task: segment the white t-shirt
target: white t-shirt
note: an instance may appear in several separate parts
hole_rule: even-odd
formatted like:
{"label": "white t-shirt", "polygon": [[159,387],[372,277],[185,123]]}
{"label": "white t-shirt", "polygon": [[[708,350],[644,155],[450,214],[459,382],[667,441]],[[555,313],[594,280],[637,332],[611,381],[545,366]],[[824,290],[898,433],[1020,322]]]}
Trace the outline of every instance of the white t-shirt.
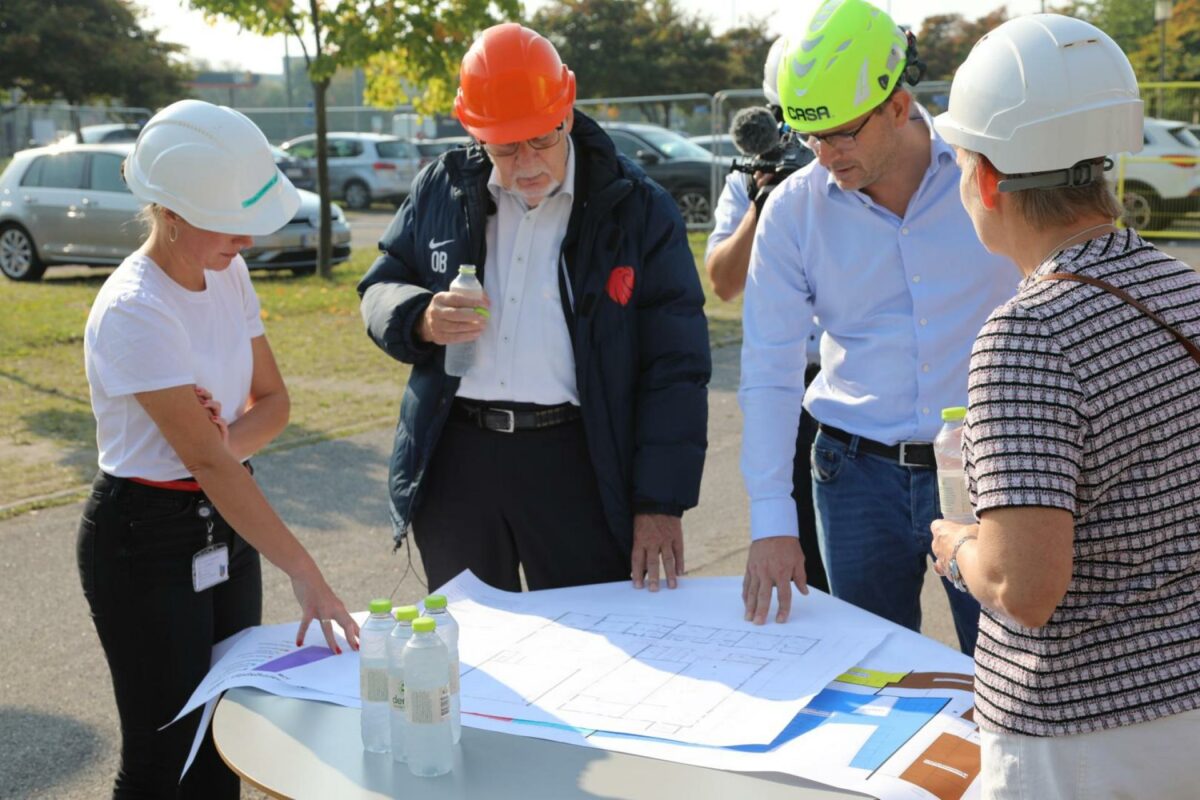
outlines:
{"label": "white t-shirt", "polygon": [[194,384],[206,388],[222,405],[222,416],[231,423],[242,415],[248,398],[253,370],[251,339],[264,334],[259,304],[242,257],[238,255],[225,271],[205,271],[206,289],[192,292],[170,279],[146,254],[134,253],[105,281],[94,302],[85,328],[84,355],[93,411],[96,418],[100,469],[111,475],[162,481],[184,478],[189,472],[133,395],[138,393]]}

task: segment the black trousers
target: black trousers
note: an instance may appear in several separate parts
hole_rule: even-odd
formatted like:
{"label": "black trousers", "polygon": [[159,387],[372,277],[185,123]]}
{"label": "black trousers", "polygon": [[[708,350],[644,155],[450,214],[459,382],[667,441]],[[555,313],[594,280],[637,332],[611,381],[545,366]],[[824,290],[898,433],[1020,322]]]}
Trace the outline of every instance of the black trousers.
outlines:
{"label": "black trousers", "polygon": [[238,798],[241,781],[221,761],[208,732],[183,783],[178,780],[203,710],[198,709],[161,732],[157,729],[174,717],[209,670],[213,644],[261,621],[262,591],[260,556],[211,509],[213,542],[229,546],[230,579],[197,594],[192,585],[192,557],[207,544],[208,529],[197,508],[211,504],[203,494],[151,488],[100,473],[95,481],[78,530],[77,559],[83,590],[110,669],[121,729],[121,759],[113,793],[114,798]]}
{"label": "black trousers", "polygon": [[[797,508],[800,544],[805,560],[805,567],[808,585],[829,593],[829,586],[818,540],[811,475],[811,452],[818,428],[816,420],[809,415],[807,411],[802,411],[798,431],[793,468],[793,497]],[[811,364],[806,372],[806,388],[820,369]]]}
{"label": "black trousers", "polygon": [[543,429],[505,433],[483,430],[452,415],[441,435],[424,480],[423,493],[413,516],[413,531],[431,589],[439,587],[467,568],[489,585],[507,591],[521,591],[518,565],[523,569],[529,589],[554,588],[631,579],[630,554],[620,547],[606,524],[581,420]]}

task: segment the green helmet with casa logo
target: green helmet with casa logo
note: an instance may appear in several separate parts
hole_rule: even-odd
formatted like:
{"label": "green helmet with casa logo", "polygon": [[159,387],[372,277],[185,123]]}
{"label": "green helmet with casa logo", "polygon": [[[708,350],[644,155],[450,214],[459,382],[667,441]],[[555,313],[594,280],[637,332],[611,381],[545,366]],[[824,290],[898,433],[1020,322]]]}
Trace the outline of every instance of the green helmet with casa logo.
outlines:
{"label": "green helmet with casa logo", "polygon": [[924,67],[917,62],[914,40],[894,23],[889,15],[864,0],[825,0],[819,4],[801,32],[789,35],[787,54],[779,68],[778,87],[785,120],[790,127],[801,132],[825,130],[840,126],[874,109],[884,102],[903,76],[914,85],[921,76]]}

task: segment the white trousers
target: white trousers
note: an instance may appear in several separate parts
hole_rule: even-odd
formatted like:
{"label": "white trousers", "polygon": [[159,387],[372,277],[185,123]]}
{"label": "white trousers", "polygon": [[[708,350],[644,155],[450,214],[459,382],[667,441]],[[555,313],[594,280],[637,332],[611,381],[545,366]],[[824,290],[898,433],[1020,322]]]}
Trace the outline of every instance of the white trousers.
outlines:
{"label": "white trousers", "polygon": [[1054,737],[1034,737],[1015,734],[981,732],[982,745],[981,760],[982,797],[986,800],[1082,800],[1121,799],[1192,800],[1200,796],[1200,709],[1140,724],[1093,733]]}

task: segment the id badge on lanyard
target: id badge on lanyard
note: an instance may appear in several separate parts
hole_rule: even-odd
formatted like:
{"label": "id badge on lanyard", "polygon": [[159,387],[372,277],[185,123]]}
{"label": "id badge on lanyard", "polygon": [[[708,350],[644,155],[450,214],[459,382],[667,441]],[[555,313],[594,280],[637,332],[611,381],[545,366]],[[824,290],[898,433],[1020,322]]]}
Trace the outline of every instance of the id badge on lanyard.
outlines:
{"label": "id badge on lanyard", "polygon": [[206,524],[207,539],[206,546],[194,555],[192,567],[193,586],[195,592],[202,592],[229,579],[229,554],[227,545],[223,543],[213,545],[214,511],[213,506],[202,502],[197,508],[197,514]]}

